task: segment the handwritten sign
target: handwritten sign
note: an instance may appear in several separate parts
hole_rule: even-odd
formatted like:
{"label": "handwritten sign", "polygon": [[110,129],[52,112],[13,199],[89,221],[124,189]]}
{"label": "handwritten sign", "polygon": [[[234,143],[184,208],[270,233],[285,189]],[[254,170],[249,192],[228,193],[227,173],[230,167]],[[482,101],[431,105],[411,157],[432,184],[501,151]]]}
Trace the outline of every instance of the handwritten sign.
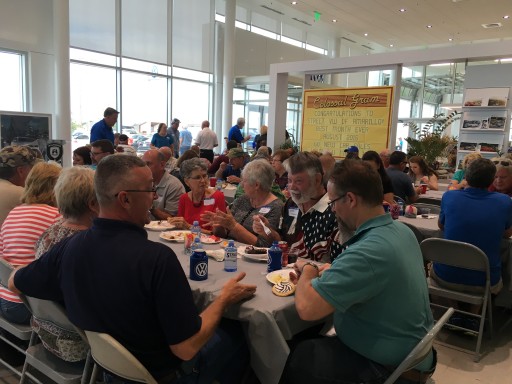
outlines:
{"label": "handwritten sign", "polygon": [[393,87],[370,87],[368,88],[353,88],[308,90],[304,90],[302,125],[301,150],[306,151],[316,150],[321,152],[326,150],[332,153],[334,157],[342,158],[346,156],[345,149],[353,145],[359,147],[360,155],[369,150],[380,151],[388,146],[393,100]]}

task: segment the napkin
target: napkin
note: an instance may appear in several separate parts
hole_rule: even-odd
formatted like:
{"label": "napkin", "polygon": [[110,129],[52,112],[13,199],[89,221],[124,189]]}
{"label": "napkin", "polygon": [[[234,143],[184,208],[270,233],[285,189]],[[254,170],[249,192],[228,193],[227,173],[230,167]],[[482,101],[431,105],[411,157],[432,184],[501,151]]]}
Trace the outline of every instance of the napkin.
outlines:
{"label": "napkin", "polygon": [[206,250],[206,252],[207,256],[211,257],[217,261],[217,262],[221,262],[224,260],[225,252],[225,251],[221,249],[216,249],[218,250]]}

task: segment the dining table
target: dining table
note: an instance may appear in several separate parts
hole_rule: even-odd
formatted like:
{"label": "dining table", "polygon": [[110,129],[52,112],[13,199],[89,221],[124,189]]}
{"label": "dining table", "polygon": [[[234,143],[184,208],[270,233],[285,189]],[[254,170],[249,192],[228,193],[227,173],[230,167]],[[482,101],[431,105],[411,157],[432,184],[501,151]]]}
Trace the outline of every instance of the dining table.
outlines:
{"label": "dining table", "polygon": [[[255,295],[251,298],[234,305],[226,310],[224,317],[240,321],[243,324],[251,354],[250,364],[261,383],[278,384],[290,351],[287,341],[298,333],[319,323],[301,320],[295,308],[294,296],[280,297],[272,294],[272,285],[267,279],[267,261],[255,261],[239,254],[237,272],[224,272],[224,264],[209,256],[208,269],[208,278],[203,281],[188,280],[194,297],[195,303],[199,310],[206,308],[217,296],[226,282],[234,277],[240,272],[247,273],[242,283],[255,284],[257,288]],[[153,241],[163,243],[174,251],[185,273],[189,278],[190,256],[184,254],[184,243],[166,241],[160,237],[161,232],[155,231],[148,231],[148,238]],[[214,251],[218,253],[222,249],[220,244],[202,244],[203,248],[207,251]],[[245,248],[244,244],[235,242],[235,246]]]}
{"label": "dining table", "polygon": [[[501,247],[500,251],[502,264],[502,277],[504,288],[497,296],[494,301],[495,305],[503,307],[512,307],[512,238],[503,238],[501,242]],[[404,216],[399,216],[399,221],[407,223],[414,226],[427,238],[444,238],[443,232],[438,225],[438,215],[429,215],[430,218],[423,218],[420,214],[416,218],[412,218]]]}

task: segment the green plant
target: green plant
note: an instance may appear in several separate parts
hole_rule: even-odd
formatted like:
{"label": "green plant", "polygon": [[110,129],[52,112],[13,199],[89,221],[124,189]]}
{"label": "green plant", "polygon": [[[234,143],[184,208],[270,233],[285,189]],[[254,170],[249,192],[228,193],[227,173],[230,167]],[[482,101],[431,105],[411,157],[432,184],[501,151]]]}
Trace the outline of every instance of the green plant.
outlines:
{"label": "green plant", "polygon": [[457,138],[449,136],[443,135],[444,131],[454,122],[461,118],[461,114],[455,111],[446,116],[442,113],[436,115],[431,119],[420,129],[417,124],[413,121],[406,123],[415,134],[417,138],[411,137],[406,138],[408,145],[408,156],[422,156],[429,165],[435,168],[436,159],[441,156],[447,156],[448,152],[452,150],[457,143]]}

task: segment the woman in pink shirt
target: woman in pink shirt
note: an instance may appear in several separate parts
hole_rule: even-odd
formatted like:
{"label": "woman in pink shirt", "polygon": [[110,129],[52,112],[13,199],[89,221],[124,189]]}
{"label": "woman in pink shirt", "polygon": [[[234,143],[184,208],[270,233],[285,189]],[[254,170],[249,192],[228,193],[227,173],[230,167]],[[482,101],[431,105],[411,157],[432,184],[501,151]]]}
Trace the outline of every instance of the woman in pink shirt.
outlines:
{"label": "woman in pink shirt", "polygon": [[[35,244],[43,232],[54,223],[61,218],[56,203],[53,189],[61,171],[61,166],[40,162],[35,165],[28,175],[25,184],[25,190],[22,196],[20,205],[11,210],[2,225],[0,232],[0,257],[15,267],[26,265],[32,262],[35,258]],[[16,294],[0,285],[0,313],[9,321],[21,324],[29,324],[31,314]]]}

